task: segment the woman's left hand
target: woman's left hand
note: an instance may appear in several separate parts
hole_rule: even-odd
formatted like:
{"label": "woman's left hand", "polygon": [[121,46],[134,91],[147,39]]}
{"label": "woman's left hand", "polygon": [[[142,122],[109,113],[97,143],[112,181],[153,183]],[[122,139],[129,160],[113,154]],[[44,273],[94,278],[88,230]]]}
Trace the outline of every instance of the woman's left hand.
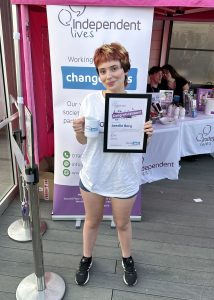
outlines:
{"label": "woman's left hand", "polygon": [[144,125],[144,131],[150,138],[152,136],[153,132],[153,130],[152,121],[147,121]]}

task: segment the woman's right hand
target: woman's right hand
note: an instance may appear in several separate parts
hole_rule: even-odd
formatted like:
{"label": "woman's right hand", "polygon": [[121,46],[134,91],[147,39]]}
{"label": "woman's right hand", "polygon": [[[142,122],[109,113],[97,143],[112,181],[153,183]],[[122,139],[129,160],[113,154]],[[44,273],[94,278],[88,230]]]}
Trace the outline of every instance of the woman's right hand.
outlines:
{"label": "woman's right hand", "polygon": [[80,117],[80,118],[73,120],[73,129],[76,134],[76,138],[79,143],[81,144],[85,144],[87,143],[87,139],[84,134],[85,121],[85,117]]}
{"label": "woman's right hand", "polygon": [[77,119],[74,119],[73,122],[73,129],[77,135],[79,133],[84,133],[85,119],[85,117],[81,117]]}

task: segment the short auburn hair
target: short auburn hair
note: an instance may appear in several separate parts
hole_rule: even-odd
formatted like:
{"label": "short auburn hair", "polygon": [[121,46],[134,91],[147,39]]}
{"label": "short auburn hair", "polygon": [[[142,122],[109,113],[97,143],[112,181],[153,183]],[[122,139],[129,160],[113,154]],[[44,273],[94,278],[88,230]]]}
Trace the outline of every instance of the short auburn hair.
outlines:
{"label": "short auburn hair", "polygon": [[[129,71],[131,67],[129,56],[129,54],[127,51],[121,44],[117,43],[111,43],[109,44],[105,44],[95,50],[94,56],[93,59],[98,75],[99,73],[98,68],[101,63],[107,62],[112,60],[116,60],[120,61],[121,66],[123,69],[125,73]],[[125,77],[125,86],[129,85],[128,84],[128,79],[126,75]]]}

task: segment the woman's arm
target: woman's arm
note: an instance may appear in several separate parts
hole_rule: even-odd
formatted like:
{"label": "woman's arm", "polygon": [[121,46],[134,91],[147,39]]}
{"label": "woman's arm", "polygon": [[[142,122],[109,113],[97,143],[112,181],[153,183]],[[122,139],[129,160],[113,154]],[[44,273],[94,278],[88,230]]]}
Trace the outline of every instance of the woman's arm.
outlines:
{"label": "woman's arm", "polygon": [[81,144],[85,144],[87,143],[87,139],[84,134],[85,118],[83,117],[76,119],[73,121],[73,128],[76,134],[76,137],[77,141]]}

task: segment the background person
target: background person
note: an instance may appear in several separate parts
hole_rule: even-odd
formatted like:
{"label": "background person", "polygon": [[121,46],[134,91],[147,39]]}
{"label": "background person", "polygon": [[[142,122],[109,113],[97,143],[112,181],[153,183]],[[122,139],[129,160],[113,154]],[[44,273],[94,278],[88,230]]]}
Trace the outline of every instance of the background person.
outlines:
{"label": "background person", "polygon": [[177,95],[180,97],[180,104],[183,105],[183,91],[188,91],[190,87],[189,82],[176,71],[171,65],[167,64],[163,66],[162,67],[163,77],[161,89],[164,90],[173,90],[174,92],[174,96]]}
{"label": "background person", "polygon": [[[83,231],[83,256],[80,262],[76,275],[75,280],[78,285],[83,285],[87,283],[89,279],[89,270],[92,265],[92,254],[98,232],[98,228],[103,216],[105,197],[110,197],[112,205],[112,212],[119,238],[122,255],[122,265],[124,269],[123,279],[125,284],[131,286],[137,284],[137,274],[131,254],[132,230],[130,218],[132,208],[138,192],[141,179],[141,175],[142,155],[138,153],[103,153],[103,132],[100,132],[98,138],[86,138],[84,134],[84,127],[85,117],[93,117],[99,119],[101,123],[104,121],[105,93],[126,93],[125,88],[129,82],[127,77],[130,67],[129,54],[123,46],[117,43],[112,43],[103,45],[95,51],[94,58],[95,65],[100,78],[106,90],[93,93],[86,96],[83,101],[80,110],[80,118],[73,121],[73,128],[76,134],[77,141],[82,144],[86,144],[82,157],[82,162],[83,166],[80,172],[80,189],[84,204],[85,212],[85,219]],[[144,124],[144,130],[150,137],[153,132],[152,123],[149,121]]]}
{"label": "background person", "polygon": [[149,78],[149,83],[147,85],[147,91],[148,93],[152,93],[159,92],[161,88],[160,87],[162,80],[162,68],[158,66],[154,66],[150,68],[148,72]]}

